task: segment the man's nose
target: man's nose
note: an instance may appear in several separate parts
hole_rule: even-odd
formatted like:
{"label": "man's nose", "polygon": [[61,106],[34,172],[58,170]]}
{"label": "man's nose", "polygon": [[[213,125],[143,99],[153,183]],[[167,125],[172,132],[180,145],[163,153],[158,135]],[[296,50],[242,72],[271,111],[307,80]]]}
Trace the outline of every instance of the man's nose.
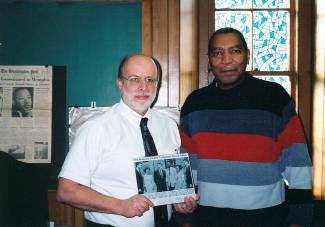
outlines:
{"label": "man's nose", "polygon": [[139,83],[139,89],[144,90],[146,89],[147,85],[148,84],[144,81],[146,80],[141,80]]}
{"label": "man's nose", "polygon": [[232,60],[232,55],[231,54],[226,52],[226,54],[225,52],[223,56],[222,57],[222,62],[226,64],[232,62],[233,58]]}

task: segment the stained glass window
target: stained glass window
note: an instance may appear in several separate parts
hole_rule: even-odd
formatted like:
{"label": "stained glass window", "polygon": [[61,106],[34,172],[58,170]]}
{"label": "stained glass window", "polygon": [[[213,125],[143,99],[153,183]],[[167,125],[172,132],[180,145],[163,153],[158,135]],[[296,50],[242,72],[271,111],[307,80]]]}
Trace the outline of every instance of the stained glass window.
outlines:
{"label": "stained glass window", "polygon": [[290,0],[253,0],[253,8],[289,8],[290,6]]}
{"label": "stained glass window", "polygon": [[250,0],[226,0],[220,1],[222,0],[216,0],[215,3],[215,8],[230,8],[234,9],[239,8],[250,8],[252,4],[252,1]]}
{"label": "stained glass window", "polygon": [[218,9],[224,9],[229,8],[233,9],[254,8],[269,8],[267,9],[274,8],[289,8],[289,0],[216,0],[215,3],[215,8]]}
{"label": "stained glass window", "polygon": [[[251,60],[252,64],[248,67],[249,70],[270,71],[287,71],[289,68],[289,64],[290,36],[289,31],[290,21],[289,23],[290,15],[288,9],[284,10],[269,10],[272,8],[281,6],[286,7],[289,1],[281,0],[253,0],[253,2],[246,0],[227,0],[229,1],[216,0],[215,23],[215,29],[218,29],[222,27],[234,27],[243,33],[245,38],[248,42],[248,46],[251,51]],[[229,10],[230,9],[236,9],[239,8],[247,10]],[[259,9],[264,8],[263,10],[255,10],[255,8]],[[250,5],[250,9],[246,7]],[[225,8],[229,8],[226,10],[222,10]]]}
{"label": "stained glass window", "polygon": [[288,31],[289,27],[289,13],[286,11],[257,11],[253,13],[253,69],[257,69],[260,71],[287,71],[289,67],[289,36]]}

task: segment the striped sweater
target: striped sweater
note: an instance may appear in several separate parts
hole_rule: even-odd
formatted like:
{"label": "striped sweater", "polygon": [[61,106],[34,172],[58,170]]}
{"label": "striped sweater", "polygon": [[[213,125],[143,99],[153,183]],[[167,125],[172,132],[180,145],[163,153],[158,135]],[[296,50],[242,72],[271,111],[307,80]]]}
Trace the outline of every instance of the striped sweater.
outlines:
{"label": "striped sweater", "polygon": [[182,152],[189,152],[194,176],[200,196],[200,205],[216,207],[224,207],[238,209],[256,209],[274,206],[282,203],[285,199],[285,182],[290,189],[310,189],[312,180],[312,169],[305,138],[300,122],[294,108],[293,100],[280,85],[255,78],[247,73],[243,82],[234,88],[227,90],[218,89],[215,82],[206,87],[197,90],[188,96],[182,108],[180,121],[182,144]]}

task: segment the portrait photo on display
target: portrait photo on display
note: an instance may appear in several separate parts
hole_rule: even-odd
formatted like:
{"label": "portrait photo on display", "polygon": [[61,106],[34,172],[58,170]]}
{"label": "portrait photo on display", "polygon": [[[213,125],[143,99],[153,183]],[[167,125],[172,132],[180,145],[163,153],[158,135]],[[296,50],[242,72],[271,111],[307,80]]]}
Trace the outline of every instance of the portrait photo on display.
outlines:
{"label": "portrait photo on display", "polygon": [[33,102],[34,88],[32,87],[13,87],[12,100],[12,117],[33,117]]}

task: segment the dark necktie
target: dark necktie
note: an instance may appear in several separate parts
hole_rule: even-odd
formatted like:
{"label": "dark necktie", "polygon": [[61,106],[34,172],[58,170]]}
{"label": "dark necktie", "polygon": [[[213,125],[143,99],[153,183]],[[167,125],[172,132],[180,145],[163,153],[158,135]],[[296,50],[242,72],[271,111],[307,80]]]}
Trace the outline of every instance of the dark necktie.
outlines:
{"label": "dark necktie", "polygon": [[[154,141],[147,126],[148,118],[142,118],[140,123],[140,127],[146,156],[153,156],[158,155],[157,150],[155,146]],[[167,225],[168,221],[168,216],[167,207],[166,205],[163,205],[159,206],[155,206],[154,209],[154,214],[155,226],[158,227],[162,227]]]}

